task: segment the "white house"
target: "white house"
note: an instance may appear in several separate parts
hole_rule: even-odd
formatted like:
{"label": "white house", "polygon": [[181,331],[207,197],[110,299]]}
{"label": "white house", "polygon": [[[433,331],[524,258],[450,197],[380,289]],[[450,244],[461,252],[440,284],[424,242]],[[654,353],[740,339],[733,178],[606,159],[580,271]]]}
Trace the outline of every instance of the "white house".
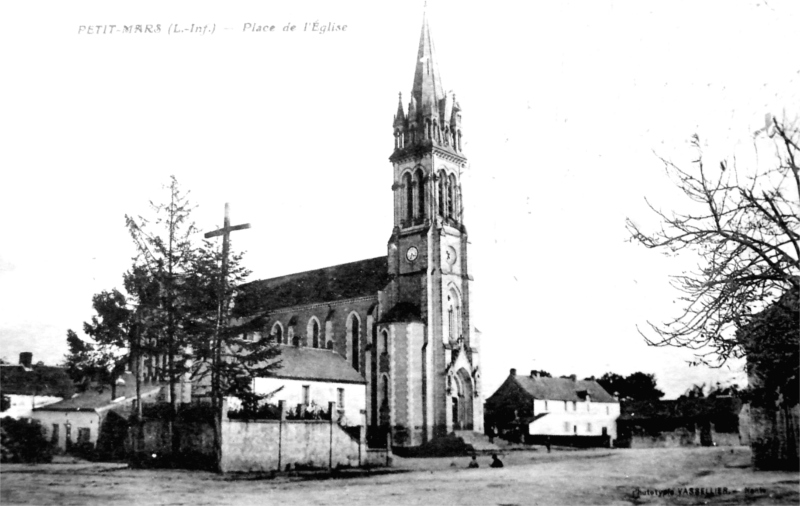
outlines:
{"label": "white house", "polygon": [[487,409],[496,425],[507,430],[522,430],[526,440],[534,442],[542,442],[548,438],[555,443],[570,443],[571,438],[580,437],[584,440],[573,440],[579,444],[585,444],[587,436],[606,436],[610,443],[617,438],[616,420],[620,415],[620,403],[593,380],[576,380],[574,376],[567,378],[540,377],[533,372],[528,376],[517,375],[515,369],[511,369],[511,374],[499,389],[486,401]]}
{"label": "white house", "polygon": [[20,361],[18,365],[4,364],[0,365],[0,392],[3,398],[0,410],[0,417],[25,418],[31,418],[34,409],[58,402],[73,395],[74,387],[64,368],[40,365],[32,365],[32,353],[23,351],[20,355]]}
{"label": "white house", "polygon": [[[287,410],[296,409],[298,405],[310,409],[328,410],[329,402],[336,402],[337,418],[342,425],[353,426],[365,426],[366,380],[343,357],[333,350],[287,345],[280,345],[280,368],[273,371],[274,376],[255,379],[254,392],[258,394],[267,394],[275,392],[267,401],[276,405],[281,400],[286,402]],[[229,400],[229,407],[235,407],[236,400]]]}
{"label": "white house", "polygon": [[[84,392],[67,399],[42,407],[34,409],[32,418],[39,421],[42,425],[48,438],[62,451],[68,450],[68,446],[90,444],[94,447],[97,443],[104,422],[108,414],[113,411],[125,418],[130,414],[136,398],[135,381],[130,374],[126,374],[127,383],[117,384],[116,396],[113,400],[109,385],[102,388],[90,387]],[[142,385],[140,389],[143,402],[154,400],[161,390],[161,385]]]}

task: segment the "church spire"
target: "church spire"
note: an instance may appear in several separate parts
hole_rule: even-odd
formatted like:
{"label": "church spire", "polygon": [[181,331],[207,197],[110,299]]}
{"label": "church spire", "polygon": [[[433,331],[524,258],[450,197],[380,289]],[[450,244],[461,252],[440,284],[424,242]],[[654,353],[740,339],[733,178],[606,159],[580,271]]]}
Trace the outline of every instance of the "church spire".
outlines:
{"label": "church spire", "polygon": [[426,12],[423,16],[423,23],[421,32],[412,92],[412,97],[415,98],[420,112],[426,116],[430,114],[436,117],[438,110],[439,103],[445,96],[442,86],[440,74],[436,61],[434,48]]}
{"label": "church spire", "polygon": [[429,24],[427,12],[424,12],[420,36],[413,84],[409,100],[407,112],[404,116],[399,105],[393,123],[395,142],[395,150],[392,157],[401,157],[404,153],[413,152],[420,147],[434,147],[462,156],[460,139],[461,137],[460,108],[451,92],[445,92],[442,84]]}

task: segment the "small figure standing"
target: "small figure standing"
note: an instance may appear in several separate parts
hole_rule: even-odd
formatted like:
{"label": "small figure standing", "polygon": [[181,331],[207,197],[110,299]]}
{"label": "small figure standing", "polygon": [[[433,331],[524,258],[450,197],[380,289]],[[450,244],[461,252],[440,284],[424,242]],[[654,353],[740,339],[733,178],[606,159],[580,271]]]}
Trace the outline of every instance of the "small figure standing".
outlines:
{"label": "small figure standing", "polygon": [[479,465],[476,459],[476,455],[472,455],[472,460],[469,462],[468,467],[468,468],[472,469],[473,468],[479,468]]}
{"label": "small figure standing", "polygon": [[491,468],[500,468],[505,467],[498,457],[497,454],[492,454],[492,462],[490,465]]}
{"label": "small figure standing", "polygon": [[547,452],[550,453],[551,451],[551,443],[550,436],[547,436],[546,439],[546,444]]}
{"label": "small figure standing", "polygon": [[489,441],[492,445],[493,444],[494,438],[496,435],[496,431],[494,426],[490,426],[488,432]]}

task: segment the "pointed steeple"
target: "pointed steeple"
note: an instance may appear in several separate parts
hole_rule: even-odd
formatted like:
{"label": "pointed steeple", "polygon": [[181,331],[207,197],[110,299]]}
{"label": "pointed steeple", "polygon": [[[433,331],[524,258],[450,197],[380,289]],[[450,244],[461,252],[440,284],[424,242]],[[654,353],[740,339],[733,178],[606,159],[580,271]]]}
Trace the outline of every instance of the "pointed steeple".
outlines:
{"label": "pointed steeple", "polygon": [[429,114],[437,115],[439,102],[444,96],[439,70],[436,61],[434,48],[426,13],[423,17],[423,23],[421,32],[414,79],[412,90],[412,97],[415,98],[420,111],[425,117]]}
{"label": "pointed steeple", "polygon": [[400,128],[404,127],[405,123],[405,115],[402,102],[402,93],[400,93],[399,96],[398,108],[395,115],[394,122],[394,128]]}

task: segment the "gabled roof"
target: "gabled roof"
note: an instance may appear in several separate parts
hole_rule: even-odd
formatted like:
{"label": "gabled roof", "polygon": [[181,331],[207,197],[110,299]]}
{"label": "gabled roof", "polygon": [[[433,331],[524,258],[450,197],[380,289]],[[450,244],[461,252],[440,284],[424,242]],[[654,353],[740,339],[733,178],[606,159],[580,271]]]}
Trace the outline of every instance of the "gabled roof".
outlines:
{"label": "gabled roof", "polygon": [[586,401],[585,394],[588,393],[592,402],[605,402],[612,403],[618,401],[609,394],[596,381],[588,380],[582,380],[574,381],[568,378],[560,378],[517,376],[511,376],[521,388],[534,398],[544,400],[573,401]]}
{"label": "gabled roof", "polygon": [[[67,399],[42,407],[34,409],[34,411],[93,411],[112,408],[130,401],[136,398],[135,378],[130,374],[123,375],[126,384],[117,385],[116,392],[116,398],[112,399],[111,387],[107,385],[90,386],[85,391]],[[140,392],[144,398],[155,394],[161,389],[161,385],[141,385]]]}
{"label": "gabled roof", "polygon": [[280,368],[273,370],[270,376],[279,378],[316,381],[365,384],[366,382],[362,375],[358,372],[340,355],[332,350],[303,347],[298,347],[290,345],[280,345]]}
{"label": "gabled roof", "polygon": [[263,280],[251,282],[240,287],[241,293],[237,301],[237,312],[244,315],[254,311],[267,311],[288,307],[341,300],[365,296],[376,295],[379,290],[383,290],[389,282],[388,261],[386,256],[374,258]]}
{"label": "gabled roof", "polygon": [[27,369],[21,365],[1,365],[0,370],[0,391],[6,395],[26,395],[68,397],[74,393],[74,386],[65,369],[58,367],[34,365],[31,369]]}

